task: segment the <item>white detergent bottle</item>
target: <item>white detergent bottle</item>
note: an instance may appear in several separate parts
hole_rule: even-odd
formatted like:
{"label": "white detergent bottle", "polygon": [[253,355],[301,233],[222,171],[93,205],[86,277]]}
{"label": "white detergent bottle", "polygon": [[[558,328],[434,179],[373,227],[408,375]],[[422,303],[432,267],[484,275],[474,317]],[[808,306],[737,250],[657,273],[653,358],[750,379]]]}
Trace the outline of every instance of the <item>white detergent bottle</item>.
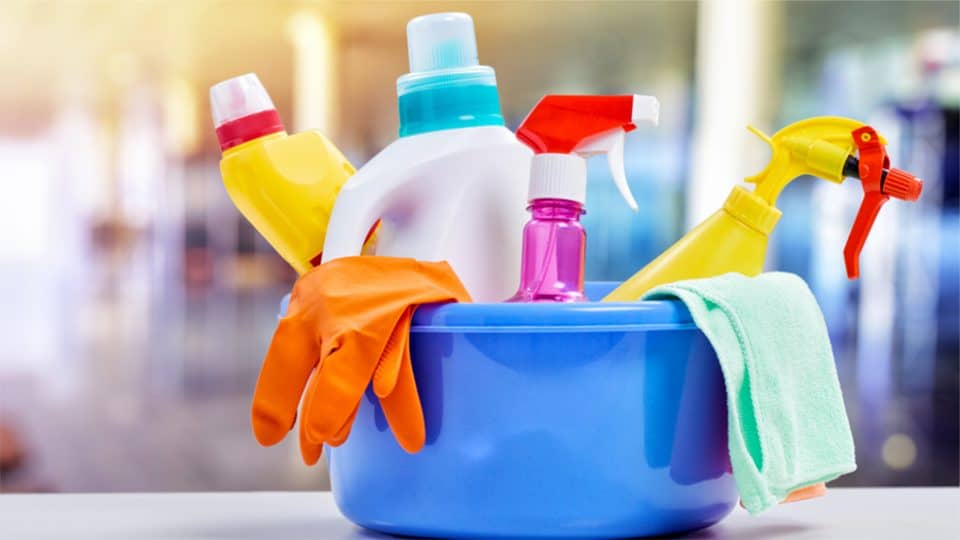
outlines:
{"label": "white detergent bottle", "polygon": [[407,24],[410,72],[398,79],[400,138],[379,153],[346,182],[339,195],[329,221],[322,262],[360,254],[367,232],[381,218],[376,255],[409,257],[430,261],[448,260],[475,301],[499,301],[513,293],[519,278],[521,233],[526,218],[525,199],[532,152],[504,126],[493,68],[479,65],[472,19],[463,13],[444,13],[417,17]]}

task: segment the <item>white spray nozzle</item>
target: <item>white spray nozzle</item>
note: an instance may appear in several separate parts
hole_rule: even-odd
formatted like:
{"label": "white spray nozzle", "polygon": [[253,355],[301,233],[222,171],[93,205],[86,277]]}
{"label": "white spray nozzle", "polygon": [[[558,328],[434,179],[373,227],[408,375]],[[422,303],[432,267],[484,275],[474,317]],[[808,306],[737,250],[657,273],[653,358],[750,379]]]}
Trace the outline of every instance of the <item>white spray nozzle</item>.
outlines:
{"label": "white spray nozzle", "polygon": [[645,123],[649,124],[653,126],[658,126],[659,122],[659,117],[660,107],[659,102],[656,97],[651,96],[633,95],[632,118],[634,124]]}
{"label": "white spray nozzle", "polygon": [[210,97],[211,109],[214,125],[218,127],[228,122],[262,111],[276,109],[269,95],[258,78],[253,72],[240,76],[225,80],[215,85],[210,88]]}

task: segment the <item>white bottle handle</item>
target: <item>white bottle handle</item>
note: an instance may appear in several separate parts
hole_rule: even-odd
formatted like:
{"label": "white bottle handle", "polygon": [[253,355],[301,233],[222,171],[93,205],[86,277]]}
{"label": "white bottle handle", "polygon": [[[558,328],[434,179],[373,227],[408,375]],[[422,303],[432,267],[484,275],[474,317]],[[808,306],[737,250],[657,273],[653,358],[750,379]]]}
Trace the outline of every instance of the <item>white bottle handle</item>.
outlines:
{"label": "white bottle handle", "polygon": [[358,185],[350,185],[351,177],[339,193],[329,220],[322,257],[323,263],[340,258],[361,255],[364,240],[372,227],[383,214],[390,192],[373,195],[363,182]]}

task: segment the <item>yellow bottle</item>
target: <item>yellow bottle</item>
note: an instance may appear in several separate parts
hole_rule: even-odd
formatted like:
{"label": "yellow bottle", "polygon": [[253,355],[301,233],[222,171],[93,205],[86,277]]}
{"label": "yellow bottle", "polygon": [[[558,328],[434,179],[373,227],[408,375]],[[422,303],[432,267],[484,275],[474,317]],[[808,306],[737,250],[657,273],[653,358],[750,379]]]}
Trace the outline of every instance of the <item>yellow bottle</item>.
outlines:
{"label": "yellow bottle", "polygon": [[[681,280],[708,277],[734,271],[751,276],[762,273],[770,233],[782,214],[774,205],[780,193],[789,182],[802,175],[812,175],[838,183],[848,176],[862,179],[865,197],[844,252],[849,277],[857,277],[859,252],[881,205],[891,196],[905,200],[917,200],[923,183],[908,173],[890,167],[884,148],[885,141],[870,127],[853,120],[837,117],[820,117],[797,122],[769,137],[753,128],[748,128],[772,147],[772,160],[758,175],[745,179],[756,186],[753,192],[736,185],[722,208],[697,226],[645,267],[605,297],[604,301],[636,301],[652,288],[662,284]],[[859,150],[859,159],[853,154]]]}
{"label": "yellow bottle", "polygon": [[340,188],[354,172],[354,168],[337,148],[317,130],[288,135],[270,98],[255,74],[251,73],[218,83],[210,91],[212,113],[223,155],[220,166],[224,184],[234,204],[245,217],[299,274],[303,274],[320,262],[329,217]]}

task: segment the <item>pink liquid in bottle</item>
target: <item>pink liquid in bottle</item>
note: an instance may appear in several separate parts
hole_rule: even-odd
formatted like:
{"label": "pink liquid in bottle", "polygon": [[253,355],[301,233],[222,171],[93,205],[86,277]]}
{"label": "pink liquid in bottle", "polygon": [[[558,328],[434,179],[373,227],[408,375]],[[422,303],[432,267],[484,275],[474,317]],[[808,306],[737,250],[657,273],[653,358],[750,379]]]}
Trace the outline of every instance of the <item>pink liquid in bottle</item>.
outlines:
{"label": "pink liquid in bottle", "polygon": [[532,218],[524,227],[522,248],[521,281],[518,291],[508,302],[577,302],[586,300],[583,290],[586,234],[579,220],[584,211],[582,203],[561,199],[534,199],[528,208],[532,213]]}

